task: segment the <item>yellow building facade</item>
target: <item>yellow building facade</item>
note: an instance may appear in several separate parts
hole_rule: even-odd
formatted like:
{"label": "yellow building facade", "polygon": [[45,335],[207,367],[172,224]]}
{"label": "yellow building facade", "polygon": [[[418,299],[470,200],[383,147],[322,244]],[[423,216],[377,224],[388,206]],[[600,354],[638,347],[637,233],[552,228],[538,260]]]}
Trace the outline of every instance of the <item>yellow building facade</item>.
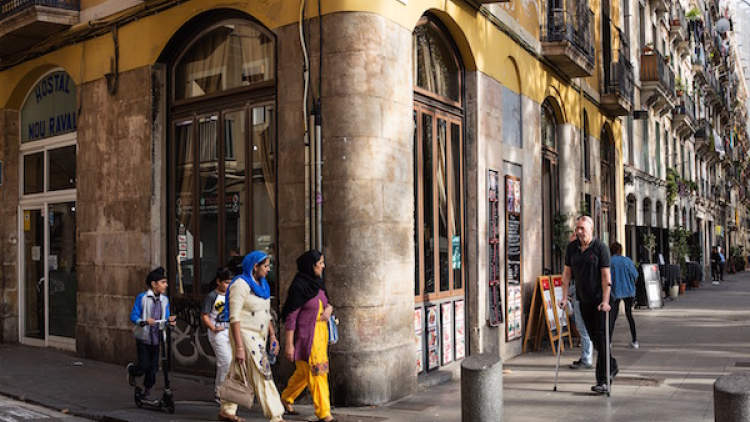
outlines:
{"label": "yellow building facade", "polygon": [[[218,268],[257,248],[272,256],[271,284],[278,310],[295,271],[295,258],[311,247],[325,252],[327,288],[340,321],[341,342],[331,348],[333,401],[341,405],[379,404],[410,394],[439,373],[457,373],[458,362],[469,354],[490,352],[508,358],[520,354],[536,277],[563,270],[558,238],[573,228],[572,217],[584,211],[595,218],[597,235],[609,243],[624,234],[620,116],[632,112],[632,72],[619,4],[591,3],[424,1],[233,2],[164,1],[85,1],[42,7],[32,1],[0,15],[0,85],[0,224],[4,311],[1,341],[68,348],[85,357],[124,363],[135,355],[128,313],[148,271],[161,264],[168,269],[172,307],[179,319],[173,353],[179,369],[210,372],[212,353],[199,322],[200,305]],[[23,37],[29,31],[46,31],[44,40]],[[280,381],[289,369],[281,364]]]}

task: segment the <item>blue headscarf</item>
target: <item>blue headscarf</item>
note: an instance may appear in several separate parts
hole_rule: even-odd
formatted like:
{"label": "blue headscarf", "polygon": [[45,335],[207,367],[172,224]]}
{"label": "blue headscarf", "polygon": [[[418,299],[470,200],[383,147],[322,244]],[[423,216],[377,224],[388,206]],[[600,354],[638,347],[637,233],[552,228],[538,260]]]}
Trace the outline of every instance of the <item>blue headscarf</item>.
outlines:
{"label": "blue headscarf", "polygon": [[228,287],[226,293],[226,302],[222,316],[229,320],[229,296],[231,286],[238,280],[244,280],[256,296],[263,299],[270,299],[270,287],[264,276],[259,280],[255,280],[252,275],[253,270],[256,265],[266,260],[269,257],[264,252],[258,251],[254,251],[245,256],[242,262],[242,268],[243,272],[235,277],[234,278]]}

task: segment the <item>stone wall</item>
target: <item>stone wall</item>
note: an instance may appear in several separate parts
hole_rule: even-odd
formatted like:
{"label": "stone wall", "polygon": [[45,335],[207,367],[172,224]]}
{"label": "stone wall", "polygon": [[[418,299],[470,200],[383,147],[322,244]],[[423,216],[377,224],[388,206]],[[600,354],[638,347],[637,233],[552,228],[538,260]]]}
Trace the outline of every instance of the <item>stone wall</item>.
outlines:
{"label": "stone wall", "polygon": [[[323,75],[322,85],[323,183],[323,236],[328,290],[340,321],[341,341],[330,350],[333,400],[336,405],[381,404],[415,392],[413,312],[414,302],[414,207],[412,125],[413,92],[411,74],[411,32],[379,16],[365,13],[343,13],[324,16]],[[304,162],[301,65],[302,61],[296,25],[277,30],[279,46],[279,204],[279,218],[281,291],[285,293],[293,274],[296,256],[303,252],[305,243]],[[316,87],[319,61],[317,22],[312,22],[310,36],[312,85]]]}
{"label": "stone wall", "polygon": [[20,134],[18,126],[19,118],[18,112],[13,110],[0,110],[0,160],[2,164],[2,185],[0,185],[0,247],[0,317],[2,323],[0,327],[0,343],[18,341],[19,323],[18,252],[18,209],[19,187],[19,167],[18,163]]}
{"label": "stone wall", "polygon": [[79,86],[81,111],[78,128],[77,187],[78,263],[78,297],[76,339],[78,355],[104,361],[122,362],[135,357],[129,314],[136,294],[146,289],[145,276],[152,267],[151,216],[152,184],[152,169],[151,108],[152,100],[150,68],[142,68],[120,74],[117,94],[110,95],[104,78]]}

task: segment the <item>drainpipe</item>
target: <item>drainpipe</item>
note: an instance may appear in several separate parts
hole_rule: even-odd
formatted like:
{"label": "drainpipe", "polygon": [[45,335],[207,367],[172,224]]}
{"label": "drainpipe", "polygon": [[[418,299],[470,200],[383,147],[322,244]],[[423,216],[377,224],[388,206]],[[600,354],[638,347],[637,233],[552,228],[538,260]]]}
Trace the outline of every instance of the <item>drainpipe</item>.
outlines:
{"label": "drainpipe", "polygon": [[322,156],[321,111],[321,107],[320,98],[317,98],[314,108],[314,123],[315,169],[315,248],[320,251],[323,251],[322,231],[322,167],[323,163]]}
{"label": "drainpipe", "polygon": [[312,205],[310,201],[311,195],[312,166],[311,165],[311,144],[309,139],[308,120],[308,110],[307,106],[309,86],[309,58],[305,40],[304,29],[304,12],[306,1],[301,0],[300,5],[299,30],[300,43],[304,59],[303,68],[303,78],[304,82],[303,99],[303,122],[304,126],[303,143],[305,146],[305,197],[307,200],[305,202],[305,243],[306,249],[310,249],[313,234],[311,232],[313,225],[310,216]]}

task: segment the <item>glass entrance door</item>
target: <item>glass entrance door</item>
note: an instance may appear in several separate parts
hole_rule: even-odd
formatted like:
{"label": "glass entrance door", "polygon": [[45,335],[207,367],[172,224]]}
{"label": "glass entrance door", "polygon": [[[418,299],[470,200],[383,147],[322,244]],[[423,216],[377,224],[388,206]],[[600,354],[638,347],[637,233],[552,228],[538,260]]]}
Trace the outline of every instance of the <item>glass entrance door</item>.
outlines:
{"label": "glass entrance door", "polygon": [[40,209],[29,207],[22,210],[22,240],[24,299],[24,312],[23,337],[28,343],[52,344],[62,347],[74,346],[76,318],[76,296],[77,292],[76,261],[76,232],[75,201],[43,205]]}
{"label": "glass entrance door", "polygon": [[22,245],[24,266],[23,270],[24,286],[24,337],[45,340],[47,331],[46,327],[45,304],[46,289],[43,252],[46,248],[45,243],[43,209],[27,209],[22,211],[22,223],[23,241]]}

